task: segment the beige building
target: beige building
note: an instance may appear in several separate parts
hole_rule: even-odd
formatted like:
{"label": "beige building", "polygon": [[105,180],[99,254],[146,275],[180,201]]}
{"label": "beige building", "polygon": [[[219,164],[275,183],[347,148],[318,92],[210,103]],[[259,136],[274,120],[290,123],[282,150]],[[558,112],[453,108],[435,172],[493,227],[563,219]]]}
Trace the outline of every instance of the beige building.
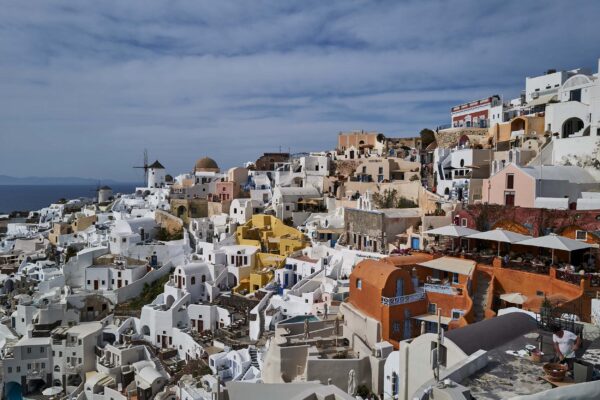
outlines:
{"label": "beige building", "polygon": [[407,181],[415,181],[420,180],[420,163],[407,161],[400,158],[367,158],[360,161],[354,173],[354,180],[362,182],[376,182]]}

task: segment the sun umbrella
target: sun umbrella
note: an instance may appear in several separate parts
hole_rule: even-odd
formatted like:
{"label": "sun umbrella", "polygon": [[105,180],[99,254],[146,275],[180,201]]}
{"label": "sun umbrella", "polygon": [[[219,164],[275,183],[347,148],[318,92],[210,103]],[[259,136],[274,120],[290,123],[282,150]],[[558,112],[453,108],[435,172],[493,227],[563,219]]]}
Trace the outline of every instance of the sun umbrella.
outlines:
{"label": "sun umbrella", "polygon": [[467,237],[470,239],[475,239],[493,241],[498,242],[498,256],[500,256],[500,243],[516,243],[522,241],[533,238],[530,236],[524,235],[510,231],[498,228],[498,229],[482,232],[476,233]]}
{"label": "sun umbrella", "polygon": [[[453,237],[457,238],[464,237],[478,233],[479,231],[462,226],[451,224],[453,225],[448,225],[443,227],[432,229],[424,232],[425,234],[434,235],[446,236]],[[454,241],[453,243],[453,249],[454,247]]]}
{"label": "sun umbrella", "polygon": [[43,390],[42,393],[45,396],[53,396],[57,395],[62,392],[62,387],[58,386],[52,386],[54,387],[50,387]]}
{"label": "sun umbrella", "polygon": [[512,304],[517,304],[522,305],[527,300],[527,296],[525,296],[520,293],[508,293],[500,295],[500,299]]}
{"label": "sun umbrella", "polygon": [[530,239],[528,239],[517,243],[521,245],[531,246],[535,247],[548,248],[552,250],[552,263],[554,263],[554,250],[560,250],[569,252],[569,260],[572,251],[587,249],[595,246],[585,242],[584,242],[567,238],[565,237],[554,234]]}

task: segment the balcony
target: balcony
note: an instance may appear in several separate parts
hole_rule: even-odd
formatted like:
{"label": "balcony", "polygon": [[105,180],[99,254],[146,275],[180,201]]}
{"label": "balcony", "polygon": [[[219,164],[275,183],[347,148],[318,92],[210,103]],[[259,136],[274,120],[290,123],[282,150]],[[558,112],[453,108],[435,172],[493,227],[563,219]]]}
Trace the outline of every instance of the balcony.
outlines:
{"label": "balcony", "polygon": [[66,373],[71,374],[78,374],[81,372],[82,368],[82,367],[80,364],[76,365],[71,365],[67,364],[65,367],[65,369]]}
{"label": "balcony", "polygon": [[392,306],[417,302],[425,299],[425,290],[418,290],[417,292],[407,295],[400,296],[394,297],[387,297],[381,296],[381,303],[385,306]]}
{"label": "balcony", "polygon": [[461,294],[459,290],[460,289],[455,288],[450,285],[440,284],[425,283],[423,287],[425,292],[430,292],[451,295],[456,295]]}
{"label": "balcony", "polygon": [[38,365],[34,365],[31,369],[27,371],[27,375],[26,376],[28,380],[42,379],[46,379],[46,373],[44,369],[43,369]]}

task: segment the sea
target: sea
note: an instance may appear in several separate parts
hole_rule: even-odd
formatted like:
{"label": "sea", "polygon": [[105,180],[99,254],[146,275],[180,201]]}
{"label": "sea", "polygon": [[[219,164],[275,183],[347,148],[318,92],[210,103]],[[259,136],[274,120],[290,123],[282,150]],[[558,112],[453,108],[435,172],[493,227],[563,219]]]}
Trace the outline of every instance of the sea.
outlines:
{"label": "sea", "polygon": [[[62,198],[69,199],[84,197],[93,198],[97,196],[97,185],[0,185],[0,214],[6,214],[15,211],[31,211],[40,209],[46,207]],[[129,184],[110,184],[114,194],[120,193],[125,194],[129,194],[135,191],[136,183]],[[136,186],[142,186],[141,183]]]}

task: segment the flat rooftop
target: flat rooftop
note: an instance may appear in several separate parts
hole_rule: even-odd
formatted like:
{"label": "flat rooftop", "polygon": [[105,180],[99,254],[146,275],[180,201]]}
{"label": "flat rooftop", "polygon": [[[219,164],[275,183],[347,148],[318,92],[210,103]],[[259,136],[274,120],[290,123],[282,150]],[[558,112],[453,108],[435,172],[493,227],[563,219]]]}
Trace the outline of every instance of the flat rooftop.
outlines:
{"label": "flat rooftop", "polygon": [[[488,362],[486,367],[459,383],[470,389],[472,396],[477,399],[490,399],[497,400],[509,398],[520,395],[527,395],[541,392],[552,388],[551,384],[541,378],[545,375],[542,366],[554,357],[552,346],[552,334],[544,331],[535,331],[530,334],[522,335],[505,344],[487,352]],[[542,363],[534,363],[528,356],[522,357],[506,353],[509,351],[517,352],[524,349],[528,344],[538,347],[539,343],[536,335],[541,335],[543,342],[542,350],[544,354]]]}

